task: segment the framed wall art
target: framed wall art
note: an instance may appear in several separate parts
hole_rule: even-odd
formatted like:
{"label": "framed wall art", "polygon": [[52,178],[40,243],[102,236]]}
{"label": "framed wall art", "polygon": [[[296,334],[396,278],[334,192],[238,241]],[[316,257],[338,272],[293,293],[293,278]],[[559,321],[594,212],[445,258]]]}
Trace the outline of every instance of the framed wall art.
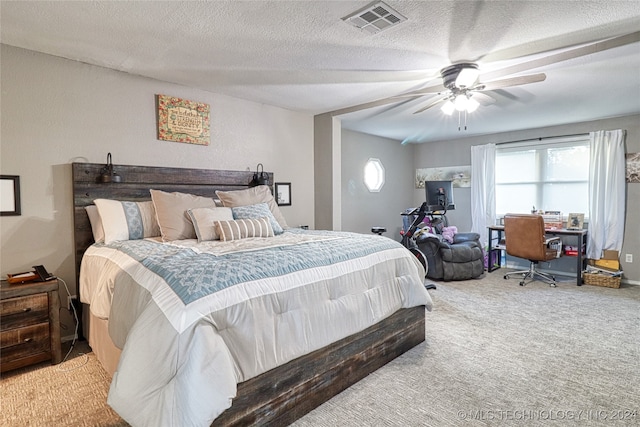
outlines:
{"label": "framed wall art", "polygon": [[640,183],[640,153],[636,152],[637,153],[626,153],[626,182],[631,183]]}
{"label": "framed wall art", "polygon": [[20,177],[12,175],[0,175],[0,216],[17,216],[21,215],[20,188]]}
{"label": "framed wall art", "polygon": [[210,141],[210,106],[204,103],[200,103],[179,98],[163,95],[156,95],[157,115],[157,138],[161,140],[201,145],[209,145]]}
{"label": "framed wall art", "polygon": [[584,213],[569,213],[567,219],[567,229],[579,229],[577,230],[583,229],[584,223]]}
{"label": "framed wall art", "polygon": [[278,206],[291,206],[291,183],[275,183],[275,187],[276,199]]}
{"label": "framed wall art", "polygon": [[422,168],[416,169],[415,188],[417,189],[424,188],[424,181],[453,181],[453,187],[471,187],[471,165],[467,166],[442,167],[436,168]]}

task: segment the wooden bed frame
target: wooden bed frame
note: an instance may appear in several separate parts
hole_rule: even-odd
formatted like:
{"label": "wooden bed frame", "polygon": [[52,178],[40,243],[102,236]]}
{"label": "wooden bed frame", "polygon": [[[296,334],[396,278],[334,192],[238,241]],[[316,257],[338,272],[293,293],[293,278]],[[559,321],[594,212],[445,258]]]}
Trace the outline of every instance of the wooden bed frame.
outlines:
{"label": "wooden bed frame", "polygon": [[[398,356],[425,340],[425,306],[402,309],[390,317],[367,329],[239,384],[237,397],[233,400],[233,405],[217,418],[213,425],[251,425],[264,424],[285,425],[291,423]],[[137,201],[150,200],[149,188],[171,192],[176,191],[215,198],[215,190],[234,190],[247,188],[254,172],[118,165],[113,167],[122,178],[122,182],[105,184],[97,181],[104,164],[72,163],[74,213],[74,232],[76,275],[78,282],[81,260],[85,251],[94,241],[88,217],[84,208],[98,198]],[[269,182],[273,183],[273,174],[268,172]]]}

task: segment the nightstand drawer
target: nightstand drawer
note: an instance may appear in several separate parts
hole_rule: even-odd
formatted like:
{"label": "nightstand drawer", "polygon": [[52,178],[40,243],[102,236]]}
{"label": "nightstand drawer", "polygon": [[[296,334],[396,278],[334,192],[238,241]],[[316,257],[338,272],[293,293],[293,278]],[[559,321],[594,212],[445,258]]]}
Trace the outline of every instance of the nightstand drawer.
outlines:
{"label": "nightstand drawer", "polygon": [[40,353],[46,354],[50,358],[51,352],[50,335],[49,322],[39,324],[26,327],[0,332],[0,363],[4,364],[5,362],[26,357]]}
{"label": "nightstand drawer", "polygon": [[47,322],[49,318],[48,295],[44,293],[8,299],[0,301],[0,330],[3,331],[41,323]]}

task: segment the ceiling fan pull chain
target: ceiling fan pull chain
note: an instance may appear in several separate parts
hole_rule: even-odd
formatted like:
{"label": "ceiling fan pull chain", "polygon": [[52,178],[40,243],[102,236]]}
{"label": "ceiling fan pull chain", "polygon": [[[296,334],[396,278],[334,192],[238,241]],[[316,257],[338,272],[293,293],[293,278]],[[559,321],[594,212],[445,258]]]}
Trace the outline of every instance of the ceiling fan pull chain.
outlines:
{"label": "ceiling fan pull chain", "polygon": [[467,128],[467,112],[465,109],[464,116],[464,129],[466,132]]}
{"label": "ceiling fan pull chain", "polygon": [[461,131],[461,113],[462,112],[458,111],[458,131]]}

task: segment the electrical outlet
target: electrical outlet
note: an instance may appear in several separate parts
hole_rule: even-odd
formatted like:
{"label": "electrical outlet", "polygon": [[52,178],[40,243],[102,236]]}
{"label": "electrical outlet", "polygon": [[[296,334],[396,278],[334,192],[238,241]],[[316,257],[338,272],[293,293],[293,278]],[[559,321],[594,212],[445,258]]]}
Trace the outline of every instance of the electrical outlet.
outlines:
{"label": "electrical outlet", "polygon": [[625,257],[625,262],[628,263],[632,263],[633,261],[633,254],[626,254]]}
{"label": "electrical outlet", "polygon": [[77,303],[77,295],[71,295],[73,296],[68,296],[68,302],[67,306],[68,310],[72,310],[72,306]]}

